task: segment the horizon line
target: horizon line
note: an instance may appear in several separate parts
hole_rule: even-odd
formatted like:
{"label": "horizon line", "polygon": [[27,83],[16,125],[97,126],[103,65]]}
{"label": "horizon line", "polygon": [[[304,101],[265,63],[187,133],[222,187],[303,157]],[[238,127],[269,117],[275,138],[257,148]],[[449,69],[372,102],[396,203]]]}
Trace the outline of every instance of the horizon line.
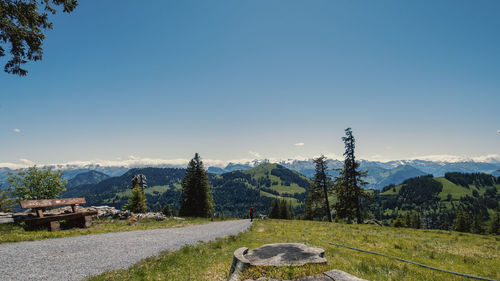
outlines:
{"label": "horizon line", "polygon": [[[61,168],[71,166],[83,167],[88,166],[117,167],[133,167],[156,166],[168,166],[179,167],[186,166],[190,160],[184,158],[170,159],[166,159],[129,156],[128,159],[105,160],[101,159],[77,161],[71,161],[60,163],[39,163],[26,159],[19,159],[19,163],[14,163],[8,162],[0,163],[0,168],[17,169],[21,169],[33,166],[46,167],[52,167]],[[485,163],[500,163],[500,154],[487,154],[489,155],[475,156],[439,155],[430,155],[415,157],[404,159],[383,159],[376,157],[360,157],[356,159],[359,161],[364,161],[384,163],[394,162],[415,161],[419,160],[422,161],[452,163],[468,162]],[[252,164],[268,162],[277,164],[298,161],[309,161],[319,156],[303,157],[300,156],[288,158],[245,158],[232,160],[202,159],[206,167],[216,167],[223,168],[230,164]],[[325,154],[328,160],[333,160],[342,161],[343,159],[333,154]]]}

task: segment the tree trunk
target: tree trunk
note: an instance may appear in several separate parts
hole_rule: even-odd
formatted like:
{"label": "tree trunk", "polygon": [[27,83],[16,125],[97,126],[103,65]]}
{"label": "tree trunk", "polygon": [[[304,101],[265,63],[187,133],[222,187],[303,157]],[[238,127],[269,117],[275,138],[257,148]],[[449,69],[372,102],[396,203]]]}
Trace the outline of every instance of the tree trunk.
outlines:
{"label": "tree trunk", "polygon": [[328,221],[331,222],[332,222],[331,211],[329,202],[328,197],[328,192],[327,190],[328,186],[328,182],[326,178],[326,172],[323,168],[323,172],[322,170],[324,176],[323,181],[323,186],[325,197],[327,211]]}

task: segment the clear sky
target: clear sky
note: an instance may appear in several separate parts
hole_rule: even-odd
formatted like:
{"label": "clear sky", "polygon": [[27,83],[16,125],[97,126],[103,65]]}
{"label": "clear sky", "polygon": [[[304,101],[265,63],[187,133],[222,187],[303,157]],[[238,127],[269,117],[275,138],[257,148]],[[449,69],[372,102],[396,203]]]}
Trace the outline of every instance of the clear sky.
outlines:
{"label": "clear sky", "polygon": [[[357,141],[357,154],[361,159],[405,159],[427,155],[479,156],[500,153],[500,1],[294,1],[288,0],[204,1],[164,1],[82,0],[74,13],[53,16],[54,28],[46,34],[44,61],[27,64],[29,75],[23,78],[0,72],[0,163],[19,163],[23,158],[40,164],[99,159],[116,160],[133,157],[163,159],[191,158],[198,151],[205,159],[284,158],[317,156],[322,153],[339,157],[343,151],[342,136],[346,127],[352,127]],[[3,69],[5,57],[0,60]]]}

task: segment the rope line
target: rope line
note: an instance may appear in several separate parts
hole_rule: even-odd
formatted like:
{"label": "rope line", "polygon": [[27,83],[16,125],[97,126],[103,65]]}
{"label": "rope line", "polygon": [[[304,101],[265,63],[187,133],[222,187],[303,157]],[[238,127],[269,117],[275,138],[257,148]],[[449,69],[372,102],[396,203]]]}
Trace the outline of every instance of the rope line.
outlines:
{"label": "rope line", "polygon": [[492,281],[499,281],[497,280],[468,274],[457,272],[452,271],[431,266],[412,261],[389,255],[381,253],[360,249],[353,247],[324,240],[320,237],[310,232],[304,227],[303,231],[315,237],[322,242],[335,246],[349,249],[365,253],[382,256],[403,262],[408,263],[429,269],[443,272],[460,276],[470,278],[481,280]]}

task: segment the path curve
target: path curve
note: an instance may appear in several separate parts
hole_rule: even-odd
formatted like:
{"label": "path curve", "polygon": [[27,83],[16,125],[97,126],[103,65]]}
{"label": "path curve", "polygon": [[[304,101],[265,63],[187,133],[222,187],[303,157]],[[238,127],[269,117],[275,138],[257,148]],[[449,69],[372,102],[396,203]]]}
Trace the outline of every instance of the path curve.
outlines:
{"label": "path curve", "polygon": [[209,241],[219,237],[230,235],[235,235],[247,229],[252,223],[248,220],[234,220],[176,228],[145,230],[89,235],[34,241],[0,244],[0,280],[80,280],[112,269],[127,268],[144,258],[155,255],[161,251],[178,249],[187,244],[194,244],[200,241]]}

